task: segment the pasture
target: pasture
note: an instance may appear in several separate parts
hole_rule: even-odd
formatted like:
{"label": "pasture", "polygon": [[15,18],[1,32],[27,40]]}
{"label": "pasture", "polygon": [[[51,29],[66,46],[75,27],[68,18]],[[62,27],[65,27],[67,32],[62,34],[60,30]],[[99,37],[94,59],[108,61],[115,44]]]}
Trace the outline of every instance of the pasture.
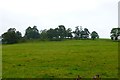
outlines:
{"label": "pasture", "polygon": [[100,39],[96,40],[75,40],[55,41],[35,41],[24,43],[15,44],[9,45],[3,45],[2,48],[2,63],[3,61],[2,68],[2,77],[5,78],[76,78],[78,74],[79,75],[85,78],[90,78],[97,74],[98,74],[103,78],[118,78],[118,43],[116,42],[114,42],[108,39]]}

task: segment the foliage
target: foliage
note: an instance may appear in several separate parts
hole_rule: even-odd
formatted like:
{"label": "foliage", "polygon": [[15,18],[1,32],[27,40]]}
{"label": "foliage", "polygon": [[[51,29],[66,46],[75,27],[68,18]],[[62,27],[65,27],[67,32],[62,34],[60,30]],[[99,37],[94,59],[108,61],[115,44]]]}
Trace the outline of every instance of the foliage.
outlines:
{"label": "foliage", "polygon": [[91,37],[94,41],[94,39],[99,38],[99,36],[97,32],[95,31],[94,30],[91,34]]}
{"label": "foliage", "polygon": [[30,26],[26,29],[25,34],[25,38],[30,39],[36,39],[40,38],[39,29],[38,31],[37,26],[33,26],[33,28],[31,28]]}
{"label": "foliage", "polygon": [[111,33],[111,36],[110,36],[112,40],[118,40],[118,36],[120,36],[120,28],[113,28],[110,33]]}
{"label": "foliage", "polygon": [[48,39],[47,36],[47,30],[45,29],[43,30],[41,30],[40,37],[41,40],[47,40]]}
{"label": "foliage", "polygon": [[69,38],[73,38],[72,31],[71,27],[70,29],[69,27],[66,31],[66,37]]}
{"label": "foliage", "polygon": [[[25,42],[27,40],[31,40],[36,39],[45,40],[60,41],[66,39],[66,38],[71,39],[73,38],[78,39],[89,39],[90,33],[88,29],[86,28],[82,29],[82,27],[81,25],[79,29],[79,26],[75,27],[75,31],[71,31],[73,30],[71,28],[65,29],[67,28],[63,25],[59,25],[58,27],[54,29],[53,28],[47,29],[49,30],[45,29],[40,31],[40,34],[39,31],[37,28],[37,26],[33,26],[33,28],[29,26],[25,31],[25,35],[24,36],[21,40],[21,42]],[[12,33],[6,33],[3,35],[8,35],[8,34],[14,37],[15,38],[14,36],[17,36],[18,40],[20,37],[21,39],[21,34],[20,32],[15,30],[15,28],[11,28],[7,31]],[[15,42],[16,44],[17,40],[17,38],[15,41],[15,39],[13,40],[9,38],[11,36],[2,36],[5,37],[8,41],[8,43],[13,43]],[[91,38],[94,39],[96,38],[98,34],[96,32],[93,34],[92,32]],[[2,41],[6,43],[6,41],[4,40]],[[75,36],[72,35],[74,34]],[[9,39],[11,40],[8,40]]]}
{"label": "foliage", "polygon": [[[47,34],[46,38],[49,40],[56,41],[60,41],[68,37],[68,38],[72,38],[73,36],[72,35],[72,31],[71,33],[72,29],[70,28],[67,29],[67,31],[64,25],[59,25],[58,27],[54,29],[50,28],[49,30],[46,30],[46,34]],[[42,38],[42,33],[40,34],[41,36]]]}
{"label": "foliage", "polygon": [[79,30],[79,26],[77,26],[74,32],[76,40],[77,39],[88,39],[89,37],[90,32],[89,31],[87,28],[84,28],[84,30],[82,30],[82,26],[81,25]]}
{"label": "foliage", "polygon": [[51,27],[47,32],[48,39],[51,40],[55,40],[59,39],[59,35],[58,28],[52,29]]}
{"label": "foliage", "polygon": [[79,27],[78,25],[77,27],[74,28],[76,28],[74,32],[73,32],[75,35],[75,39],[79,39],[80,32]]}
{"label": "foliage", "polygon": [[60,39],[62,39],[66,38],[67,33],[66,35],[66,29],[64,25],[59,25],[58,27],[58,31]]}
{"label": "foliage", "polygon": [[17,32],[15,28],[9,28],[11,29],[7,29],[9,30],[3,34],[2,35],[2,43],[9,44],[17,43],[22,37],[21,33],[18,31]]}

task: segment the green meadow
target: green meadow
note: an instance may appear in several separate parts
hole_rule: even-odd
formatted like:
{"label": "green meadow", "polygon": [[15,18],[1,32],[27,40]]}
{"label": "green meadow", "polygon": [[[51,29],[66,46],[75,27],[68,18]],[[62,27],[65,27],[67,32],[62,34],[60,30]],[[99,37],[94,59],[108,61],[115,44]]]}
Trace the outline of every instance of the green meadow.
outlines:
{"label": "green meadow", "polygon": [[108,39],[99,39],[95,40],[74,40],[54,41],[34,41],[23,43],[14,44],[10,45],[3,45],[2,48],[2,77],[5,78],[75,78],[79,75],[85,78],[90,78],[97,74],[98,74],[103,78],[118,78],[118,42],[115,42]]}

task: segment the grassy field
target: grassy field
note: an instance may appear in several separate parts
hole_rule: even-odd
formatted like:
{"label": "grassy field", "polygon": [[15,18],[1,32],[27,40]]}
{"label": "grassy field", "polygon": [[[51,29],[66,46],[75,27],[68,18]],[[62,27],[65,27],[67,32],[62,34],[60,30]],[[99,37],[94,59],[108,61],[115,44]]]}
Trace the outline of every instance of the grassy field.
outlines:
{"label": "grassy field", "polygon": [[56,41],[45,41],[30,42],[18,44],[8,45],[3,45],[2,48],[3,52],[2,50],[3,73],[3,78],[54,78],[76,78],[78,74],[79,75],[86,78],[90,78],[97,74],[98,74],[103,78],[118,78],[118,43],[107,39],[105,40],[76,40]]}

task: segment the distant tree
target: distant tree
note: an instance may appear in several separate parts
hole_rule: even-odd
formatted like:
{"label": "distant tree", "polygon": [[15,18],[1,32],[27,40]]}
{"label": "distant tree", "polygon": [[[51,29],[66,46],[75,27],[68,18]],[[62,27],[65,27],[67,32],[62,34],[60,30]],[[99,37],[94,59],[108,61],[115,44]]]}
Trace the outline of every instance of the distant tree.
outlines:
{"label": "distant tree", "polygon": [[88,29],[86,28],[84,28],[84,31],[86,35],[89,35],[90,33]]}
{"label": "distant tree", "polygon": [[70,28],[69,27],[66,31],[67,34],[66,37],[70,38],[74,37],[72,35],[72,29]]}
{"label": "distant tree", "polygon": [[66,29],[64,25],[60,25],[58,27],[59,33],[58,33],[60,38],[62,38],[60,39],[66,38],[67,33],[66,35]]}
{"label": "distant tree", "polygon": [[8,30],[8,31],[2,34],[2,42],[6,44],[10,44],[17,43],[22,37],[21,33],[18,31],[17,32],[15,28],[11,28],[9,29]]}
{"label": "distant tree", "polygon": [[84,39],[88,39],[89,37],[90,32],[89,31],[87,28],[83,28],[85,29],[80,32],[81,37],[79,38]]}
{"label": "distant tree", "polygon": [[54,34],[57,40],[58,39],[59,39],[60,34],[59,29],[60,28],[55,28],[54,30]]}
{"label": "distant tree", "polygon": [[91,34],[91,37],[94,41],[94,39],[99,38],[99,36],[97,32],[95,31],[94,30]]}
{"label": "distant tree", "polygon": [[59,28],[55,28],[55,29],[50,28],[47,32],[47,36],[49,40],[59,41],[63,39],[64,38],[60,38],[60,37],[62,33],[61,34]]}
{"label": "distant tree", "polygon": [[40,38],[39,29],[38,31],[37,26],[33,26],[33,28],[30,27],[30,26],[26,29],[25,34],[25,36],[24,37],[28,39],[36,39]]}
{"label": "distant tree", "polygon": [[75,35],[75,39],[79,39],[80,37],[80,30],[78,25],[77,27],[74,28],[76,28],[74,32],[73,32]]}
{"label": "distant tree", "polygon": [[26,30],[25,32],[25,36],[24,37],[28,39],[30,39],[32,35],[32,28],[29,26]]}
{"label": "distant tree", "polygon": [[89,37],[90,32],[89,31],[87,28],[84,28],[84,30],[83,30],[81,25],[79,30],[79,26],[76,26],[78,27],[74,27],[76,28],[74,32],[73,33],[75,34],[75,38],[78,39],[88,39]]}
{"label": "distant tree", "polygon": [[118,40],[120,36],[120,28],[113,28],[110,33],[111,33],[111,36],[110,36],[112,40]]}
{"label": "distant tree", "polygon": [[47,37],[48,35],[49,40],[52,40],[55,36],[56,38],[55,34],[56,34],[54,29],[50,28],[47,32]]}
{"label": "distant tree", "polygon": [[47,40],[48,38],[47,33],[47,29],[43,29],[45,30],[41,30],[40,33],[40,39],[43,40]]}
{"label": "distant tree", "polygon": [[39,29],[38,31],[37,26],[33,26],[33,39],[37,39],[40,38]]}
{"label": "distant tree", "polygon": [[16,30],[16,35],[18,40],[20,40],[22,36],[21,32],[17,31]]}

